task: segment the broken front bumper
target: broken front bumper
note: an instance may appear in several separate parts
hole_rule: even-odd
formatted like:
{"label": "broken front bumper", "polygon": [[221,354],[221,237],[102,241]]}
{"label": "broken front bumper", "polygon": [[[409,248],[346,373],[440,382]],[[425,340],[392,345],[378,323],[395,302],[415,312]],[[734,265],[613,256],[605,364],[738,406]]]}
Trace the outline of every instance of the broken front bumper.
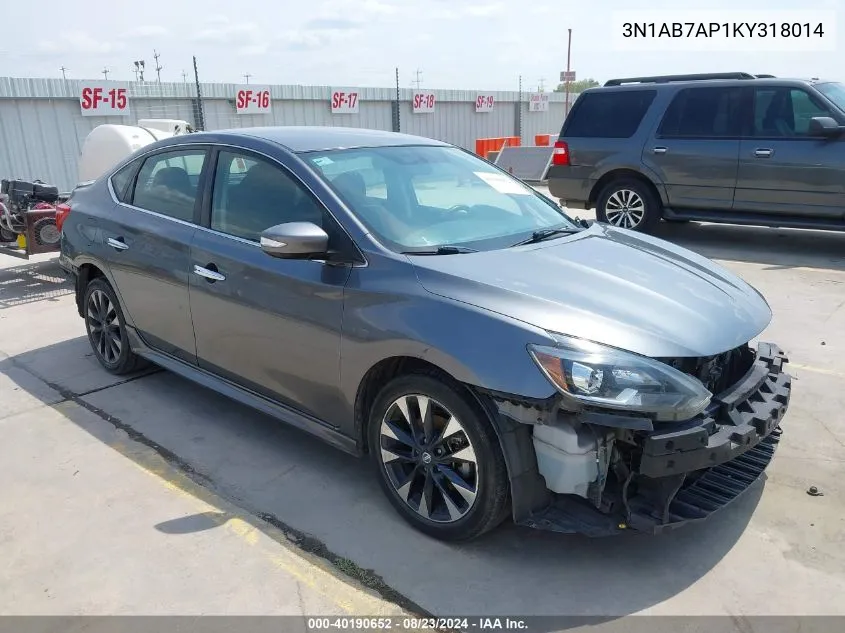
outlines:
{"label": "broken front bumper", "polygon": [[557,496],[551,505],[521,522],[531,527],[600,536],[618,533],[628,529],[656,533],[705,518],[737,498],[759,478],[770,463],[782,433],[780,426],[790,400],[792,378],[782,368],[788,361],[782,351],[774,344],[760,343],[754,362],[745,375],[730,388],[714,397],[706,412],[687,422],[643,434],[637,440],[640,447],[639,458],[616,498],[606,497],[603,512],[583,499],[570,496]]}

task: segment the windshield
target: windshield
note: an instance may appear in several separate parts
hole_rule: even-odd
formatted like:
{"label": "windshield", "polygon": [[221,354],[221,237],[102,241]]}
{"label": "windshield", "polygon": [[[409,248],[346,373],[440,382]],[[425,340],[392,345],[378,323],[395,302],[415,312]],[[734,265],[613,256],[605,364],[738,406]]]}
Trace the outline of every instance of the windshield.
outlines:
{"label": "windshield", "polygon": [[845,86],[841,83],[832,82],[828,83],[816,84],[816,88],[838,107],[841,111],[845,112]]}
{"label": "windshield", "polygon": [[503,248],[532,235],[536,231],[549,228],[579,228],[554,203],[523,183],[471,154],[452,147],[426,146],[394,146],[308,153],[301,155],[338,194],[382,243],[398,252],[430,251],[445,246],[458,246],[480,250]]}

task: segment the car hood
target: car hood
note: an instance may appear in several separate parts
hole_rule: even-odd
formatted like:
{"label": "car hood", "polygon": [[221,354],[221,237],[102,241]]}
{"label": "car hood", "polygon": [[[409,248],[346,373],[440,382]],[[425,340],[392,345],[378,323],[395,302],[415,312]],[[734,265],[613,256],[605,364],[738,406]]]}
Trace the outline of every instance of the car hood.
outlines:
{"label": "car hood", "polygon": [[651,357],[708,356],[730,350],[758,336],[773,317],[766,301],[753,287],[715,263],[688,250],[653,237],[594,223],[590,228],[568,236],[533,245],[469,254],[410,257],[420,282],[428,292],[508,316],[552,332],[583,338]]}

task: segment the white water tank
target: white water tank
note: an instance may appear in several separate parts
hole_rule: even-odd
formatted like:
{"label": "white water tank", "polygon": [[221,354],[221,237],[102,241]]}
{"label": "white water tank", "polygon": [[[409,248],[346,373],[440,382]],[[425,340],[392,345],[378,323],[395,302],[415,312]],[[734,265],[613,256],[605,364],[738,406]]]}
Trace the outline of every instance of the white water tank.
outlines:
{"label": "white water tank", "polygon": [[140,120],[138,126],[106,124],[94,128],[84,141],[79,164],[79,182],[87,182],[98,178],[122,160],[139,149],[156,141],[189,131],[188,123],[180,120],[146,119]]}

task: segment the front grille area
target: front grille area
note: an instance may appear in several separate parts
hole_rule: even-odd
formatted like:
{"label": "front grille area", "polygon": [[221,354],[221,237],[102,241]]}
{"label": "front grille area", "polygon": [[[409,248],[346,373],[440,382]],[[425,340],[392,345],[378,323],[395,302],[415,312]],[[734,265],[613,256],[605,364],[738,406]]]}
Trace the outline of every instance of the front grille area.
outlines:
{"label": "front grille area", "polygon": [[718,355],[703,357],[660,358],[658,360],[671,366],[700,380],[710,392],[715,395],[720,393],[741,379],[751,367],[754,361],[755,352],[746,344]]}

